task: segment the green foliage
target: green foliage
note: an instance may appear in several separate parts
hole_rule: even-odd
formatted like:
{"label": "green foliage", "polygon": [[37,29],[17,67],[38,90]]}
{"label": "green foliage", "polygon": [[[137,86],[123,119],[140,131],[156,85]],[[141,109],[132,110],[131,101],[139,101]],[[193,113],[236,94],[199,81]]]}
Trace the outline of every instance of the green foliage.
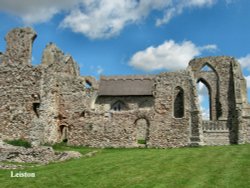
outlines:
{"label": "green foliage", "polygon": [[140,144],[146,144],[146,140],[140,139],[142,140],[137,140],[137,143]]}
{"label": "green foliage", "polygon": [[27,148],[31,148],[32,147],[30,143],[27,141],[23,139],[17,139],[15,140],[6,140],[3,142],[7,142],[5,143],[15,146],[21,146]]}
{"label": "green foliage", "polygon": [[[158,187],[178,187],[192,188],[196,187],[209,188],[218,187],[237,188],[241,188],[249,187],[250,183],[249,179],[250,175],[250,144],[245,145],[222,146],[210,147],[185,148],[173,149],[99,149],[95,156],[82,158],[63,162],[50,164],[46,166],[33,167],[27,167],[21,170],[13,170],[13,172],[28,172],[37,174],[35,178],[10,178],[10,170],[0,170],[0,176],[1,188],[14,187],[39,187],[58,187],[62,188],[71,187],[97,188],[126,187],[130,188],[139,187],[147,188]],[[96,150],[92,148],[72,147],[67,146],[67,149],[76,150],[84,153]]]}

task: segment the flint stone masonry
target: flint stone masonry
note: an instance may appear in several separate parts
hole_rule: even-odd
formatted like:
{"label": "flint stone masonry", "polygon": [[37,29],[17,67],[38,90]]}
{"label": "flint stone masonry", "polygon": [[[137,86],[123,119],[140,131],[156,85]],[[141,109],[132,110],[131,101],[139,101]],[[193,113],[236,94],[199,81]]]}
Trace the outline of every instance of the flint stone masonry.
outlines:
{"label": "flint stone masonry", "polygon": [[[15,28],[6,36],[7,46],[6,52],[0,54],[0,138],[9,140],[22,138],[28,140],[35,146],[47,143],[53,144],[63,141],[70,145],[79,145],[95,147],[153,147],[160,148],[205,145],[220,145],[250,143],[250,106],[247,99],[246,81],[242,75],[240,65],[234,58],[225,56],[198,58],[190,61],[186,70],[175,72],[167,72],[155,75],[102,76],[99,81],[90,76],[80,76],[79,66],[70,55],[64,54],[55,44],[50,43],[45,47],[42,57],[41,64],[35,67],[31,65],[31,57],[32,43],[36,35],[32,28]],[[209,89],[210,99],[210,120],[202,120],[198,98],[197,87],[197,82],[201,82]]]}
{"label": "flint stone masonry", "polygon": [[[47,164],[51,162],[62,161],[68,160],[74,158],[79,158],[83,156],[78,152],[74,151],[56,152],[51,148],[53,147],[43,146],[35,147],[31,148],[27,148],[9,145],[0,141],[0,162],[9,162],[28,163],[26,162],[32,163]],[[4,167],[2,168],[7,168],[5,167]]]}
{"label": "flint stone masonry", "polygon": [[3,63],[11,63],[27,65],[31,65],[31,60],[32,44],[35,38],[36,38],[36,34],[34,30],[31,28],[25,28],[21,29],[17,28],[18,29],[14,29],[8,33],[5,39],[7,43],[7,47],[6,52],[4,56]]}

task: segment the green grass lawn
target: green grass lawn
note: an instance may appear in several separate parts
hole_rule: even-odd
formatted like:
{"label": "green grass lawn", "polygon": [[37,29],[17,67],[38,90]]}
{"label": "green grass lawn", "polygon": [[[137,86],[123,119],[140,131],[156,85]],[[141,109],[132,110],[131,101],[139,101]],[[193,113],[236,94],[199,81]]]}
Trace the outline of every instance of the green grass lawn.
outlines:
{"label": "green grass lawn", "polygon": [[[245,145],[224,146],[210,147],[189,148],[169,149],[99,149],[99,151],[95,156],[88,158],[75,159],[65,162],[50,164],[46,166],[34,167],[28,167],[22,170],[13,170],[13,172],[35,172],[36,178],[10,178],[10,170],[0,170],[0,188],[6,187],[11,188],[31,187],[38,188],[55,187],[76,188],[81,187],[86,188],[105,187],[109,188],[113,187],[117,188],[126,187],[147,188],[160,187],[164,188],[193,187],[201,188],[202,187],[219,187],[217,188],[232,187],[241,188],[250,187],[250,144]],[[85,153],[96,149],[76,147],[72,149]],[[58,146],[57,149],[63,150],[70,149],[67,147],[62,147]]]}

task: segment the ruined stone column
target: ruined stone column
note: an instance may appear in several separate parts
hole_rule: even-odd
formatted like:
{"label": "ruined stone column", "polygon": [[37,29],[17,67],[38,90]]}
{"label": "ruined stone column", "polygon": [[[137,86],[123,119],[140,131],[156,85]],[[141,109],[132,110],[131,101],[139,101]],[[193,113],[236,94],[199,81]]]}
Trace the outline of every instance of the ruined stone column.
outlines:
{"label": "ruined stone column", "polygon": [[3,62],[6,63],[12,63],[26,65],[31,65],[31,58],[32,46],[33,42],[37,36],[35,32],[32,28],[16,28],[12,30],[6,35],[5,39],[7,43],[7,48],[5,53]]}

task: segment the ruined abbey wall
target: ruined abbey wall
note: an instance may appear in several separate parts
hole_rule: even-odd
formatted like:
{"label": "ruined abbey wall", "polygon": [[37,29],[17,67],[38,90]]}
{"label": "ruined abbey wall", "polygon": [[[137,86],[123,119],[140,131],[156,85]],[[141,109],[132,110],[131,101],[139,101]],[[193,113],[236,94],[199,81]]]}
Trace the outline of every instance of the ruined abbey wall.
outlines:
{"label": "ruined abbey wall", "polygon": [[[40,65],[35,67],[30,64],[32,44],[36,36],[35,32],[30,28],[13,29],[6,37],[7,47],[5,52],[0,54],[0,139],[16,139],[21,138],[29,140],[34,145],[66,141],[70,145],[81,145],[95,147],[176,147],[194,145],[220,145],[250,142],[250,107],[247,101],[246,84],[238,63],[232,57],[214,57],[200,58],[192,60],[186,70],[178,72],[169,72],[148,76],[123,76],[101,77],[99,81],[89,76],[80,76],[79,67],[70,55],[65,54],[54,44],[50,43],[45,47]],[[207,87],[210,94],[210,120],[203,120],[198,102],[197,82],[203,82]],[[202,70],[205,67],[210,67],[209,71]]]}
{"label": "ruined abbey wall", "polygon": [[36,99],[33,97],[36,93],[40,91],[41,71],[30,66],[21,66],[14,64],[10,64],[6,65],[0,64],[0,79],[1,89],[0,96],[1,94],[0,107],[0,113],[1,111],[0,120],[1,124],[0,129],[0,134],[5,138],[29,138],[30,129],[32,128],[32,120],[36,115],[33,109],[33,103]]}

